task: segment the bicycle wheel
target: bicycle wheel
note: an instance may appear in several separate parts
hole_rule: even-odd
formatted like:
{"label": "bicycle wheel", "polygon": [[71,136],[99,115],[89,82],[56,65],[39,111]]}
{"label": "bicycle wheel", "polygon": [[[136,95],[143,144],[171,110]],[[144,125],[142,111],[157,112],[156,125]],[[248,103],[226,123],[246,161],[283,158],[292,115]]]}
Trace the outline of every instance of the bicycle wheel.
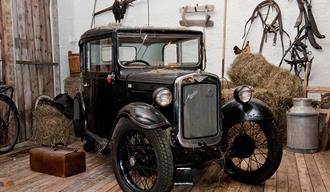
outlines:
{"label": "bicycle wheel", "polygon": [[19,129],[20,125],[19,122],[18,111],[15,104],[8,96],[4,95],[0,95],[0,154],[3,154],[12,150],[16,143],[19,135]]}

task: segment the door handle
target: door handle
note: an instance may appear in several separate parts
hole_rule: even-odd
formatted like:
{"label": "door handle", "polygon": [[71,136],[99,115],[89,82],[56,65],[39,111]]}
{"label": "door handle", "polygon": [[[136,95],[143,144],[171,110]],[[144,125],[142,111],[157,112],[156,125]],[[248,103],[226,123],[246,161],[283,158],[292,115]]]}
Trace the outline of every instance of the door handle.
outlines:
{"label": "door handle", "polygon": [[91,85],[89,83],[85,83],[84,82],[83,87],[89,87]]}

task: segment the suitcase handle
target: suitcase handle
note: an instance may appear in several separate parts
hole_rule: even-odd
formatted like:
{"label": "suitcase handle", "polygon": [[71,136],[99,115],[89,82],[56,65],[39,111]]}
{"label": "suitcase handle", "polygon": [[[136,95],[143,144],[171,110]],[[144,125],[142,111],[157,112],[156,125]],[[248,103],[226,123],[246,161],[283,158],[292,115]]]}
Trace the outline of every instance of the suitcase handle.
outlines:
{"label": "suitcase handle", "polygon": [[65,145],[62,143],[57,143],[53,145],[48,146],[50,145],[42,145],[45,147],[50,147],[50,148],[54,150],[52,151],[56,151],[61,149],[62,150],[67,150],[75,152],[78,152],[78,149],[74,148],[67,147],[67,145]]}

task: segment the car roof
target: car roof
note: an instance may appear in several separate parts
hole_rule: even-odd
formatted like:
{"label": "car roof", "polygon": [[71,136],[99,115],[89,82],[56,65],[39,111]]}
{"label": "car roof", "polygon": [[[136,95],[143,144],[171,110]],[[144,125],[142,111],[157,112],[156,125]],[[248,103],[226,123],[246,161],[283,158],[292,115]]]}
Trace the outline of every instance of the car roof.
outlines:
{"label": "car roof", "polygon": [[187,34],[198,35],[202,35],[201,31],[190,30],[185,28],[167,28],[147,27],[136,27],[110,26],[105,26],[103,27],[99,27],[87,30],[86,32],[81,35],[80,41],[84,41],[85,40],[103,36],[108,36],[112,34],[112,32],[123,33],[148,33],[175,34]]}

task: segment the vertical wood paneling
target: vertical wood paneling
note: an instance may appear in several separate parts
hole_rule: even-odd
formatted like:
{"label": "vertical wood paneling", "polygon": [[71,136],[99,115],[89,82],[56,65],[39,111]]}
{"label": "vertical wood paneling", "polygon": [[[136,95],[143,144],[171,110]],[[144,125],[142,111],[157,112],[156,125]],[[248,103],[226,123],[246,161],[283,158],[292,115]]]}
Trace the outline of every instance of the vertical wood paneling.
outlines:
{"label": "vertical wood paneling", "polygon": [[[59,38],[58,19],[58,9],[57,0],[51,0],[51,7],[52,13],[51,18],[52,23],[51,23],[53,43],[52,50],[53,60],[55,63],[59,63],[60,59],[59,46]],[[57,66],[54,66],[55,73],[54,71],[55,77],[55,95],[59,94],[61,91],[61,87],[60,70],[61,66],[60,65],[56,65]]]}
{"label": "vertical wood paneling", "polygon": [[[33,8],[33,14],[34,34],[35,44],[36,62],[42,62],[42,57],[41,46],[42,48],[41,41],[41,33],[40,26],[41,26],[39,18],[41,17],[39,9],[39,0],[32,0]],[[38,88],[40,96],[44,91],[43,90],[43,81],[39,79],[42,78],[42,67],[38,66],[35,66],[36,68],[38,80]]]}
{"label": "vertical wood paneling", "polygon": [[[32,9],[32,4],[30,0],[25,0],[25,4],[26,10],[25,8],[26,22],[25,24],[27,29],[27,33],[26,36],[28,44],[28,50],[29,60],[31,60],[32,61],[36,59],[35,53],[34,36],[33,24]],[[39,95],[38,91],[38,87],[37,85],[38,79],[36,69],[34,66],[28,66],[28,71],[30,75],[30,85],[29,89],[31,94],[30,99],[28,98],[30,105],[30,109],[26,112],[29,114],[29,119],[32,119],[32,115],[31,117],[33,107],[34,99]],[[26,131],[27,137],[28,138],[32,136],[32,123],[33,122],[29,121],[29,127]]]}
{"label": "vertical wood paneling", "polygon": [[5,82],[10,85],[15,85],[15,80],[14,59],[14,41],[12,28],[13,26],[12,4],[12,0],[1,0],[2,16],[3,32],[2,30],[3,36],[3,45],[4,47],[3,52],[5,73],[4,74]]}
{"label": "vertical wood paneling", "polygon": [[[15,53],[16,61],[27,61],[32,64],[17,64],[16,69],[16,77],[17,75],[16,84],[17,104],[21,115],[22,123],[22,129],[20,137],[20,140],[26,140],[32,135],[32,112],[35,99],[40,95],[48,95],[52,97],[54,96],[54,87],[53,66],[47,64],[52,63],[52,51],[50,15],[49,8],[50,4],[49,0],[14,0],[13,2],[14,6],[12,8],[15,20],[12,33],[14,36],[16,46],[15,47]],[[43,63],[46,65],[39,65]]]}
{"label": "vertical wood paneling", "polygon": [[[20,59],[21,60],[25,59],[23,53],[24,48],[23,45],[23,41],[25,38],[25,32],[24,28],[25,24],[23,18],[24,20],[24,15],[22,15],[23,9],[22,0],[16,0],[14,1],[13,1],[15,9],[14,14],[14,27],[15,31],[14,29],[15,47],[15,55],[16,59]],[[25,108],[24,87],[24,80],[23,74],[24,70],[22,66],[16,66],[17,82],[16,94],[18,103],[17,103],[21,119],[21,121],[20,140],[24,140],[26,137],[25,130],[27,129],[25,123],[27,122],[25,114]]]}
{"label": "vertical wood paneling", "polygon": [[[1,53],[0,59],[3,60],[4,60],[3,49],[4,51],[3,36],[3,24],[2,19],[3,21],[2,16],[2,4],[1,0],[0,1],[0,55]],[[1,60],[1,65],[2,63],[0,70],[0,81],[3,81],[4,79],[4,65]]]}

